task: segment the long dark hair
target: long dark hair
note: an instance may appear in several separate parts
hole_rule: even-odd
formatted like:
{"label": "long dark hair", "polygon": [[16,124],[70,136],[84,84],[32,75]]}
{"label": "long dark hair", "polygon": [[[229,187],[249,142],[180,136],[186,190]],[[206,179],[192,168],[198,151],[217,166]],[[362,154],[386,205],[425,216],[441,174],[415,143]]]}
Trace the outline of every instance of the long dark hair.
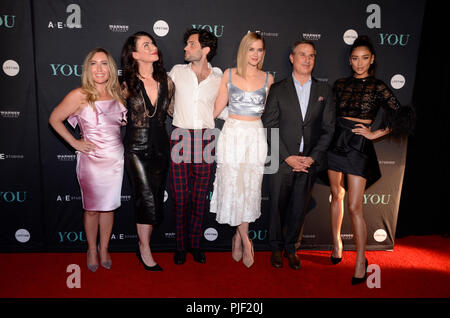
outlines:
{"label": "long dark hair", "polygon": [[[122,82],[126,83],[129,95],[129,97],[135,97],[139,94],[138,85],[138,65],[137,61],[133,58],[132,53],[136,51],[136,44],[139,37],[146,36],[150,38],[155,46],[158,47],[153,37],[148,33],[143,31],[139,31],[128,37],[122,49],[121,57],[122,77]],[[167,74],[165,69],[163,65],[163,57],[161,52],[158,48],[158,60],[153,63],[153,77],[157,82],[162,83],[167,82]]]}
{"label": "long dark hair", "polygon": [[[369,37],[365,35],[360,35],[354,42],[351,47],[349,56],[351,56],[354,50],[358,47],[365,47],[370,51],[372,55],[376,56],[375,51],[375,50]],[[370,65],[368,72],[370,76],[374,76],[375,75],[376,63],[376,59],[375,57],[373,64]]]}

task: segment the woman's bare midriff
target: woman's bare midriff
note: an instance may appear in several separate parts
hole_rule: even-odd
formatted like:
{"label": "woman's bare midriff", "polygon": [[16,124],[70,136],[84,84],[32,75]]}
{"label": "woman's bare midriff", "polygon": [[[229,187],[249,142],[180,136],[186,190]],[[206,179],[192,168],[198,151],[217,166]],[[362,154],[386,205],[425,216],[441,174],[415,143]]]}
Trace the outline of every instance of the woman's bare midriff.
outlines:
{"label": "woman's bare midriff", "polygon": [[372,122],[373,121],[369,119],[367,120],[357,118],[349,117],[344,117],[342,118],[347,119],[349,120],[358,122],[367,124],[371,124]]}
{"label": "woman's bare midriff", "polygon": [[236,120],[253,121],[258,120],[262,117],[249,116],[246,116],[233,114],[229,114],[229,118],[238,119]]}

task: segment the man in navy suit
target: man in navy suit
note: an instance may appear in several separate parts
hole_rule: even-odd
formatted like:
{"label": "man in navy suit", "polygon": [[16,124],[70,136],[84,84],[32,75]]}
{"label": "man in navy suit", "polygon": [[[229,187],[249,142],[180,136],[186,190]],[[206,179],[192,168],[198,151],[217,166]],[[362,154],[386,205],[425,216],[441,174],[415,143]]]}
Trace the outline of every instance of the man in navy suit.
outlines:
{"label": "man in navy suit", "polygon": [[271,129],[275,128],[279,129],[279,157],[280,163],[278,172],[270,176],[270,207],[269,238],[272,251],[271,260],[272,266],[279,268],[283,266],[282,254],[284,250],[287,255],[290,267],[294,269],[300,269],[300,261],[296,253],[296,245],[299,239],[312,189],[318,172],[326,169],[326,152],[333,137],[335,125],[335,108],[332,90],[327,83],[321,82],[312,77],[316,54],[314,43],[309,41],[298,41],[293,45],[289,58],[293,66],[292,76],[272,85],[267,100],[262,120],[269,133],[267,142],[271,142],[270,133]]}

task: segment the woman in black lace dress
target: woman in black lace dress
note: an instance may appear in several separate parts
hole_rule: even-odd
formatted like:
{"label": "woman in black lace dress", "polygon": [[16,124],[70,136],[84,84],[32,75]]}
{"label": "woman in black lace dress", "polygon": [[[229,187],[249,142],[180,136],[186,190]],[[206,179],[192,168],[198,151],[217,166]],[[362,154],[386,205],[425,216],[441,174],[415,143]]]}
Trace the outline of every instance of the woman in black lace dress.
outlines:
{"label": "woman in black lace dress", "polygon": [[[398,127],[404,112],[399,102],[385,83],[374,77],[375,52],[369,39],[365,36],[360,36],[355,41],[350,50],[350,62],[353,72],[351,77],[340,79],[335,82],[334,89],[336,101],[336,128],[334,138],[328,152],[328,174],[332,196],[330,208],[333,242],[333,250],[331,256],[331,260],[333,264],[339,263],[342,257],[343,246],[340,234],[343,215],[343,203],[346,187],[348,194],[348,209],[352,222],[357,254],[354,275],[352,279],[352,284],[363,283],[366,278],[366,270],[368,263],[365,257],[366,235],[366,225],[363,214],[363,197],[365,189],[378,180],[381,176],[377,158],[372,140],[379,138],[393,131],[401,131],[403,127]],[[378,127],[373,127],[373,121],[381,109],[384,113],[384,123]]]}
{"label": "woman in black lace dress", "polygon": [[128,120],[124,142],[125,148],[125,167],[132,187],[139,243],[136,254],[146,270],[155,271],[163,270],[154,260],[150,248],[150,238],[154,226],[162,223],[164,195],[169,159],[169,139],[165,126],[165,120],[168,113],[171,117],[173,113],[173,105],[174,85],[171,79],[167,75],[163,65],[161,52],[158,48],[152,36],[145,32],[138,32],[128,38],[123,46],[121,60],[123,72],[123,87],[127,98]]}

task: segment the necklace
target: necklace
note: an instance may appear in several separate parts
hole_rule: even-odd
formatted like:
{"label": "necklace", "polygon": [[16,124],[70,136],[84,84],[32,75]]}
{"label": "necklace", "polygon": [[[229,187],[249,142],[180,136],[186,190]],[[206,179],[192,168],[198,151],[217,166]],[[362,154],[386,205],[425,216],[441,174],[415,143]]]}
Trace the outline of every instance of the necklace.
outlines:
{"label": "necklace", "polygon": [[140,93],[144,106],[144,116],[150,118],[154,117],[157,111],[157,110],[158,98],[155,103],[153,115],[149,116],[149,112],[144,98],[141,89]]}
{"label": "necklace", "polygon": [[151,76],[145,77],[138,73],[138,77],[143,80],[146,80],[152,78],[152,74],[149,75]]}

